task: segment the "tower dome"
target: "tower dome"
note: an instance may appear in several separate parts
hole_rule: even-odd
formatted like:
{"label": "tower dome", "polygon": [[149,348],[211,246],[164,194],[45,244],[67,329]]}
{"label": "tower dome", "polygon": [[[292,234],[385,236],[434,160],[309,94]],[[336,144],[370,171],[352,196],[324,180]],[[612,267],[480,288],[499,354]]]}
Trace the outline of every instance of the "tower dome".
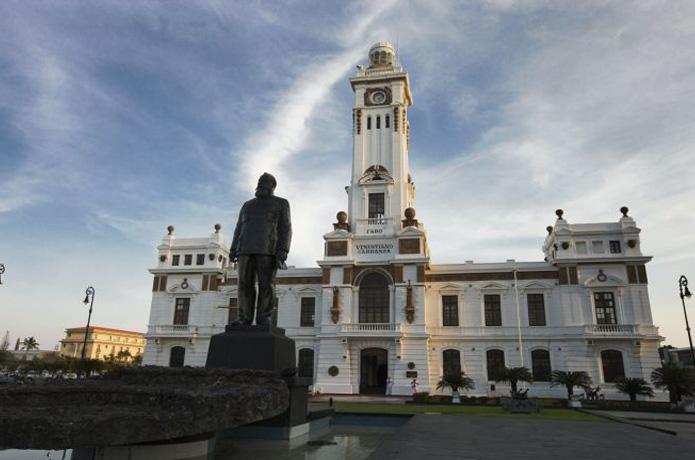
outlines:
{"label": "tower dome", "polygon": [[379,42],[371,47],[369,53],[370,67],[385,67],[394,65],[395,48],[389,42]]}

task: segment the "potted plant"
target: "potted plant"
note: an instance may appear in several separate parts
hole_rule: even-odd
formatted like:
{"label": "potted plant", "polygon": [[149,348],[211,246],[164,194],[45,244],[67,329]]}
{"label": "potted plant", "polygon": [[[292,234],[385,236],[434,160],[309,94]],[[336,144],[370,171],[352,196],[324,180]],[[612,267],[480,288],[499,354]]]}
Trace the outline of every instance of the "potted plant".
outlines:
{"label": "potted plant", "polygon": [[470,390],[475,388],[474,383],[472,379],[465,374],[465,372],[461,372],[460,374],[453,374],[445,375],[441,378],[436,387],[437,389],[450,388],[452,392],[452,403],[459,404],[461,403],[459,389]]}
{"label": "potted plant", "polygon": [[626,378],[624,377],[617,380],[616,385],[616,389],[621,392],[629,395],[630,401],[632,402],[636,401],[637,396],[644,396],[653,397],[654,393],[652,389],[643,378]]}
{"label": "potted plant", "polygon": [[569,407],[581,407],[581,403],[578,398],[575,398],[573,391],[574,387],[578,387],[585,388],[591,385],[591,379],[585,371],[552,371],[551,386],[561,385],[566,386],[569,404]]}
{"label": "potted plant", "polygon": [[677,407],[684,396],[691,396],[695,395],[695,371],[691,369],[686,368],[674,363],[667,363],[656,369],[651,374],[651,380],[655,387],[664,389],[668,391],[671,404],[673,408]]}

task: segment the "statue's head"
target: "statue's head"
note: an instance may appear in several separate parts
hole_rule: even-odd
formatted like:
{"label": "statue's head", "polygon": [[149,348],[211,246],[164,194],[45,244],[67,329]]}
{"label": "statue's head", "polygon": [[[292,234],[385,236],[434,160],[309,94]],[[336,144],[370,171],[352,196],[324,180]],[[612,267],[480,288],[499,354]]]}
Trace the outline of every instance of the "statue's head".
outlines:
{"label": "statue's head", "polygon": [[274,190],[277,184],[276,179],[271,174],[267,173],[263,173],[259,178],[255,193],[255,196],[260,198],[267,197],[273,195]]}

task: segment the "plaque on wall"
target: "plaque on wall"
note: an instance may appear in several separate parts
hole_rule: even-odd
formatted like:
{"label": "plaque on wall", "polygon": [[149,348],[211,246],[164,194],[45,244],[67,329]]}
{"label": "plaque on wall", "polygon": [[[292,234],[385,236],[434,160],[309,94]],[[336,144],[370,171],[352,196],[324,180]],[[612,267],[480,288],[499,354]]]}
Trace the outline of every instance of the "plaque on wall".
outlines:
{"label": "plaque on wall", "polygon": [[326,243],[326,256],[332,257],[333,256],[347,256],[347,241],[330,241]]}
{"label": "plaque on wall", "polygon": [[405,239],[399,239],[399,254],[420,254],[420,238],[407,238]]}
{"label": "plaque on wall", "polygon": [[417,378],[418,374],[418,372],[416,371],[406,371],[406,378]]}

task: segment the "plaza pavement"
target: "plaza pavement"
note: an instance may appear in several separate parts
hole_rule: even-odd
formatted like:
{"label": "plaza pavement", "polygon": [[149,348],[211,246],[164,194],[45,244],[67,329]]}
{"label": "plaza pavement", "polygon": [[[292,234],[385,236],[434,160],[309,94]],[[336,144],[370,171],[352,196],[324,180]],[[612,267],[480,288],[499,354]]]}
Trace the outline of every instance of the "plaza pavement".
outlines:
{"label": "plaza pavement", "polygon": [[663,460],[692,458],[695,453],[695,439],[684,436],[676,436],[624,423],[551,420],[537,420],[525,418],[494,417],[463,415],[416,415],[407,422],[400,431],[382,443],[368,460],[430,460],[445,459],[490,460],[494,459],[547,460],[605,460],[625,459],[634,460]]}

